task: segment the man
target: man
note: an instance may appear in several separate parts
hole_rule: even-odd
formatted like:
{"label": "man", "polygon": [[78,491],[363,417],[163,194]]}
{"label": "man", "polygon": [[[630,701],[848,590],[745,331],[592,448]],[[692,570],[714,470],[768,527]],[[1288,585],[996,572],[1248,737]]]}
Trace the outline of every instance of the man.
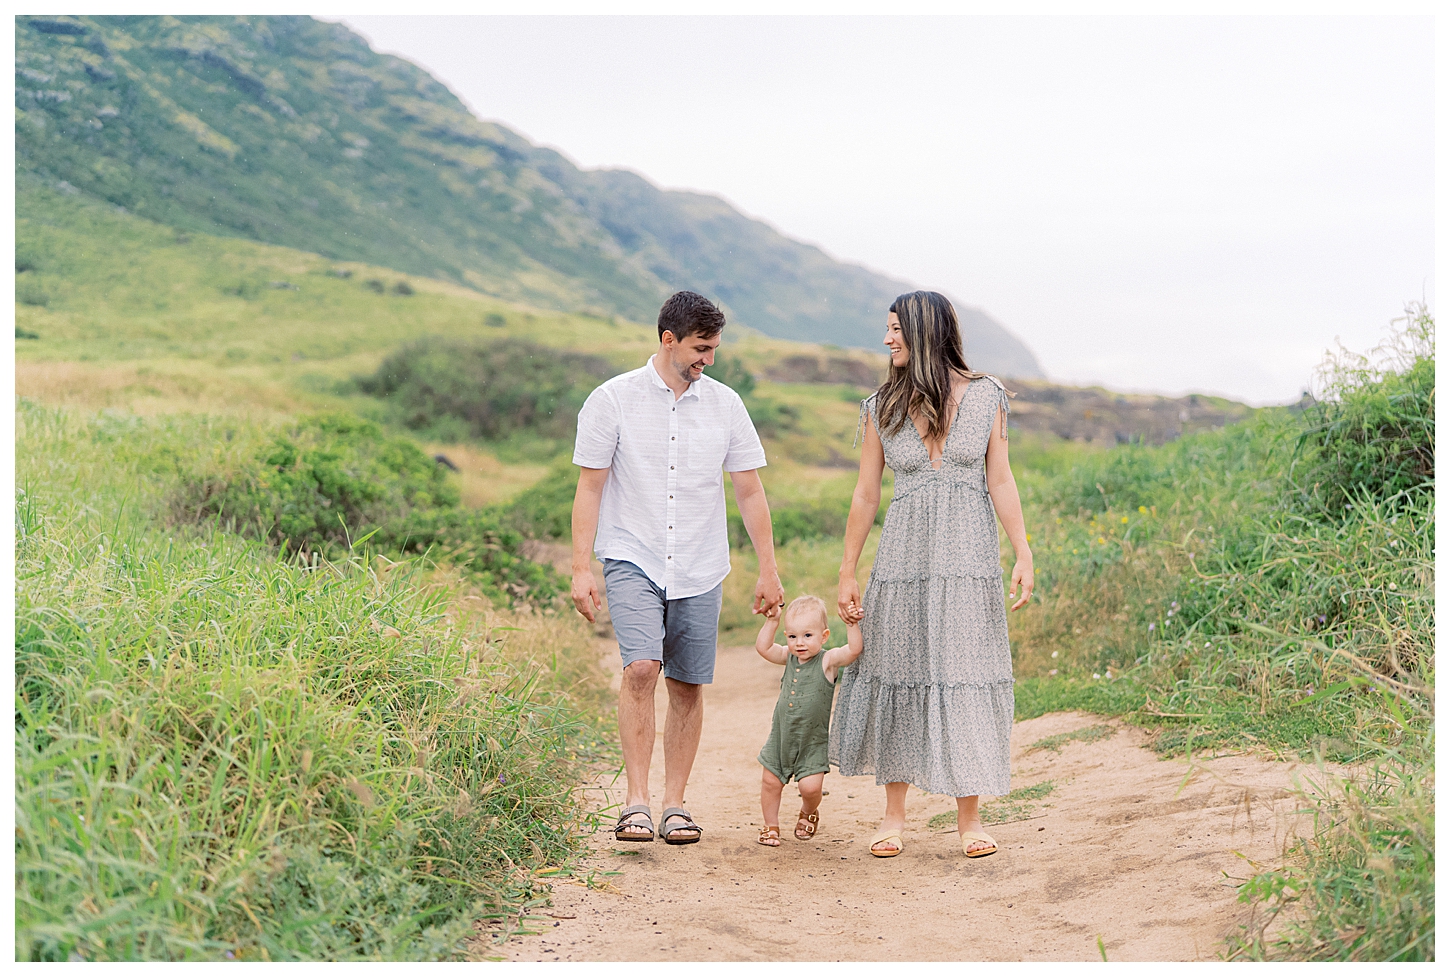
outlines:
{"label": "man", "polygon": [[783,590],[775,564],[770,513],[757,470],[766,464],[763,448],[738,394],[702,373],[713,361],[726,320],[722,312],[703,296],[683,290],[668,298],[658,315],[659,348],[645,366],[607,381],[591,393],[580,412],[573,462],[582,467],[572,513],[572,597],[579,612],[591,622],[602,605],[592,570],[590,543],[604,565],[605,588],[623,665],[618,714],[627,783],[625,805],[614,831],[617,841],[653,841],[648,778],[655,738],[655,689],[661,670],[670,700],[664,728],[665,792],[659,837],[673,845],[697,843],[703,830],[683,807],[685,789],[698,747],[703,717],[702,686],[712,682],[723,581],[730,569],[722,467],[731,474],[739,510],[758,557],[760,575],[755,587],[754,612],[783,602]]}

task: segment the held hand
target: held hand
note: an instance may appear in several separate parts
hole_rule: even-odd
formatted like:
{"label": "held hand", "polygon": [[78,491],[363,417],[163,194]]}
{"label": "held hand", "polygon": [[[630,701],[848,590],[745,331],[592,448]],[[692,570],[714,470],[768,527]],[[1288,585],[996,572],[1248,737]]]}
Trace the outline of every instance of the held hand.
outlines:
{"label": "held hand", "polygon": [[767,605],[762,612],[768,621],[772,622],[778,626],[779,621],[782,613],[782,607],[780,603]]}
{"label": "held hand", "polygon": [[757,580],[753,610],[754,615],[767,613],[767,609],[772,607],[778,609],[783,604],[784,596],[783,586],[777,573],[771,571],[768,575],[763,572]]}
{"label": "held hand", "polygon": [[576,570],[572,576],[571,595],[577,611],[591,623],[595,622],[595,611],[603,606],[599,595],[597,583],[592,570]]}
{"label": "held hand", "polygon": [[1014,611],[1026,605],[1031,597],[1035,584],[1033,565],[1029,562],[1018,561],[1014,566],[1011,581],[1011,589],[1009,593],[1009,599],[1016,598],[1020,589],[1021,595],[1009,608]]}
{"label": "held hand", "polygon": [[843,576],[840,581],[838,589],[838,612],[841,620],[849,625],[857,623],[864,617],[859,586],[854,576],[848,577]]}

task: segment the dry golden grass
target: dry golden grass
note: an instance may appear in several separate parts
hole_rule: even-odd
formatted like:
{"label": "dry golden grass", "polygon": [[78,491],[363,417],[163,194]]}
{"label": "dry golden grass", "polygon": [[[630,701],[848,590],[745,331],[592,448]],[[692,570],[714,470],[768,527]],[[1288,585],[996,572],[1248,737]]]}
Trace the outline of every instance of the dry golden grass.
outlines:
{"label": "dry golden grass", "polygon": [[443,454],[459,468],[458,477],[462,502],[471,507],[481,507],[504,501],[536,483],[547,473],[549,465],[526,462],[504,462],[477,444],[429,442],[424,447],[430,455]]}

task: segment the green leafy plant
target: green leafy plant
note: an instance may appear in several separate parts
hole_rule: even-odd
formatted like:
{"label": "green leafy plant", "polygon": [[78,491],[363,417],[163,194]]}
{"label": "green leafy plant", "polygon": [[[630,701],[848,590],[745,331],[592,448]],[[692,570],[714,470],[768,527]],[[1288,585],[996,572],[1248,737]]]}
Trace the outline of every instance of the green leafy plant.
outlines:
{"label": "green leafy plant", "polygon": [[494,513],[462,507],[445,470],[406,438],[385,435],[378,425],[343,414],[327,414],[305,419],[276,434],[233,465],[213,468],[187,476],[173,500],[175,514],[189,521],[213,520],[222,528],[255,536],[293,553],[339,555],[364,544],[377,551],[395,554],[425,554],[463,569],[493,599],[549,602],[562,590],[556,573],[521,554],[522,534],[501,524]]}
{"label": "green leafy plant", "polygon": [[615,373],[611,366],[601,358],[543,347],[524,340],[503,339],[490,341],[426,338],[412,342],[387,358],[374,374],[356,381],[364,392],[387,400],[391,411],[408,427],[496,441],[517,434],[550,441],[572,437],[579,407],[598,381]]}

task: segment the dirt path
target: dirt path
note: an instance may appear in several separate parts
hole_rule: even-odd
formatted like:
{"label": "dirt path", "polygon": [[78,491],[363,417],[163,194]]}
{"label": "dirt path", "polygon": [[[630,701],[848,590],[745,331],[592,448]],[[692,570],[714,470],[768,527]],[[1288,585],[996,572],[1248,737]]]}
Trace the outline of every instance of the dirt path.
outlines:
{"label": "dirt path", "polygon": [[[623,844],[601,831],[590,866],[617,873],[606,890],[557,883],[545,932],[479,951],[513,960],[1099,960],[1098,940],[1115,960],[1214,960],[1225,936],[1245,917],[1231,880],[1250,874],[1245,859],[1273,862],[1296,815],[1289,788],[1297,769],[1293,766],[1239,755],[1197,764],[1159,760],[1136,728],[1109,722],[1110,735],[1092,742],[1068,739],[1059,751],[1027,748],[1044,738],[1104,724],[1102,718],[1067,712],[1018,723],[1013,732],[1013,787],[1053,782],[1028,819],[989,827],[1001,849],[992,856],[969,860],[961,855],[954,827],[931,832],[928,818],[955,808],[952,800],[911,789],[904,853],[894,859],[874,859],[866,849],[884,805],[884,791],[870,779],[827,775],[819,833],[805,844],[789,836],[796,789],[788,786],[782,812],[785,840],[778,850],[757,845],[759,768],[754,759],[768,730],[781,672],[747,648],[721,649],[714,685],[707,692],[704,735],[686,802],[706,830],[699,845]],[[664,778],[658,749],[652,774],[656,818]]]}

